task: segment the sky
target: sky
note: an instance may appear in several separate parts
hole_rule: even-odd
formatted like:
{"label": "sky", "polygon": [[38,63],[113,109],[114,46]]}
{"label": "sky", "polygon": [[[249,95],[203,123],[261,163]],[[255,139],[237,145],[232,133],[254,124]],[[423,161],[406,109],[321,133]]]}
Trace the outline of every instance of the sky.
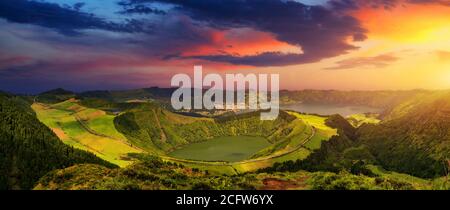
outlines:
{"label": "sky", "polygon": [[127,89],[157,86],[169,88],[171,77],[178,73],[192,74],[194,65],[203,65],[203,73],[269,73],[280,74],[280,88],[293,90],[310,89],[363,90],[450,89],[450,0],[234,0],[1,0],[0,5],[0,90],[18,93],[35,93],[60,87],[76,91],[113,89]]}

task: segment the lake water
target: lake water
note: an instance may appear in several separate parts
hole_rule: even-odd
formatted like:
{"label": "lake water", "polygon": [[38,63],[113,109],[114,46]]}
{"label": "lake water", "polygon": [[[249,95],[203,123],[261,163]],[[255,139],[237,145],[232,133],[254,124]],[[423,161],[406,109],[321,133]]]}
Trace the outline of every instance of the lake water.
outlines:
{"label": "lake water", "polygon": [[382,109],[365,106],[341,106],[337,105],[319,104],[306,104],[301,103],[297,104],[281,105],[281,109],[287,110],[291,110],[305,113],[314,114],[326,115],[339,114],[345,117],[349,115],[355,114],[366,113],[370,112],[371,113],[379,113],[383,110]]}
{"label": "lake water", "polygon": [[189,144],[180,149],[174,151],[169,154],[169,156],[177,158],[186,159],[196,160],[215,161],[228,161],[233,162],[247,159],[260,150],[265,148],[271,145],[265,138],[261,137],[237,136],[226,136],[224,137],[220,137],[198,143]]}

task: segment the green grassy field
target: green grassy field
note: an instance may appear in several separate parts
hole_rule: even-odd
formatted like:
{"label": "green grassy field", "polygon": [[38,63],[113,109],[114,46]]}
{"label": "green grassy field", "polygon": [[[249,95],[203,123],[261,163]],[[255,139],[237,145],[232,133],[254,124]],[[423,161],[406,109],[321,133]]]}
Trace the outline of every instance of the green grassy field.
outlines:
{"label": "green grassy field", "polygon": [[100,110],[91,109],[78,105],[73,99],[53,105],[47,105],[35,103],[31,106],[37,114],[38,119],[54,131],[55,134],[65,143],[74,147],[92,152],[101,158],[121,166],[127,166],[132,162],[124,158],[127,153],[139,153],[141,150],[130,145],[124,136],[119,133],[114,127],[113,120],[114,116],[108,115],[104,112]]}
{"label": "green grassy field", "polygon": [[250,157],[256,152],[264,148],[269,146],[270,144],[267,140],[261,137],[241,136],[224,136],[198,143],[190,144],[174,151],[168,155],[177,158],[211,161],[231,161],[229,162],[240,161],[246,159]]}
{"label": "green grassy field", "polygon": [[315,131],[314,135],[304,146],[308,149],[312,150],[320,148],[321,142],[324,141],[328,140],[331,136],[336,135],[337,135],[337,130],[330,127],[325,124],[326,117],[324,117],[313,115],[309,115],[301,114],[294,112],[290,112],[288,113],[295,116],[298,118],[303,120],[306,124],[311,126]]}
{"label": "green grassy field", "polygon": [[358,127],[365,123],[370,124],[376,124],[380,122],[382,120],[375,118],[379,115],[375,114],[354,114],[349,116],[348,115],[347,119],[354,127]]}

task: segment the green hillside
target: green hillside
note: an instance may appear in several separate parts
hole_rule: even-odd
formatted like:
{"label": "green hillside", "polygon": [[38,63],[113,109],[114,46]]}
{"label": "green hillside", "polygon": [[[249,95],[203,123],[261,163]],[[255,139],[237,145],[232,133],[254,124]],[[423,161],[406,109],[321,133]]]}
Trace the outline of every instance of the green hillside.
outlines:
{"label": "green hillside", "polygon": [[450,92],[445,91],[418,98],[413,102],[407,102],[413,105],[408,109],[402,109],[400,113],[395,112],[391,113],[390,119],[382,123],[379,126],[369,125],[361,127],[357,132],[359,144],[368,145],[369,149],[383,166],[387,169],[411,174],[422,177],[434,177],[444,175],[445,166],[450,158]]}
{"label": "green hillside", "polygon": [[132,162],[126,157],[128,153],[138,153],[143,150],[132,146],[125,137],[114,128],[114,120],[115,116],[98,109],[89,108],[79,105],[78,100],[70,99],[65,101],[51,105],[39,103],[35,103],[31,106],[36,112],[39,120],[52,129],[55,134],[65,143],[76,148],[88,151],[94,153],[99,157],[120,166],[126,166]]}
{"label": "green hillside", "polygon": [[220,190],[303,190],[307,189],[320,190],[402,190],[425,189],[441,189],[442,180],[426,180],[399,173],[393,173],[371,166],[377,176],[356,175],[345,172],[336,173],[328,172],[309,172],[305,171],[266,173],[249,173],[231,176],[211,174],[207,171],[167,162],[155,157],[142,156],[138,162],[125,168],[115,169],[108,169],[102,166],[86,164],[74,166],[64,169],[53,171],[41,178],[34,189],[41,190],[146,190],[209,190],[213,189]]}
{"label": "green hillside", "polygon": [[364,124],[377,124],[381,122],[381,121],[379,118],[379,114],[365,113],[361,113],[363,114],[354,114],[347,117],[347,121],[355,127],[359,127]]}
{"label": "green hillside", "polygon": [[91,153],[82,151],[66,145],[58,139],[54,133],[37,119],[34,112],[29,106],[25,106],[27,102],[18,97],[0,93],[0,171],[0,189],[28,189],[34,186],[34,183],[42,176],[50,171],[67,167],[75,164],[86,163],[91,163],[103,165],[109,167],[115,166],[97,157]]}
{"label": "green hillside", "polygon": [[327,121],[328,125],[338,128],[339,135],[322,144],[321,148],[315,151],[307,159],[277,164],[265,171],[293,171],[303,169],[311,171],[329,171],[338,172],[342,170],[357,173],[372,174],[364,167],[368,164],[378,165],[387,170],[394,171],[424,178],[438,178],[446,175],[448,168],[450,137],[450,93],[446,91],[437,91],[431,94],[418,96],[401,103],[390,111],[384,120],[376,124],[365,124],[359,127],[355,128],[339,116],[332,117]]}
{"label": "green hillside", "polygon": [[57,88],[52,90],[41,93],[34,97],[34,100],[37,102],[48,103],[56,103],[64,101],[69,99],[75,97],[75,93],[71,91],[66,90],[61,88]]}

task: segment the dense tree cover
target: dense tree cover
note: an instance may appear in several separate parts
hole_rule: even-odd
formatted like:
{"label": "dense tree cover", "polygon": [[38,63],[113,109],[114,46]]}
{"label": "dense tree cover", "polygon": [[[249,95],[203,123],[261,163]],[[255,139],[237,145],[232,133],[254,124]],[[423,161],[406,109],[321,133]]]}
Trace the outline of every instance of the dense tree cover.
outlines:
{"label": "dense tree cover", "polygon": [[311,189],[318,190],[411,190],[415,189],[412,183],[404,181],[398,180],[382,177],[371,177],[363,175],[356,175],[345,172],[336,173],[324,172],[314,173],[310,181]]}
{"label": "dense tree cover", "polygon": [[115,166],[96,157],[94,154],[75,149],[66,145],[58,139],[56,135],[36,118],[34,113],[23,99],[0,92],[0,189],[30,189],[38,179],[46,173],[52,170],[67,167],[79,163],[92,163],[104,165],[110,167]]}
{"label": "dense tree cover", "polygon": [[358,143],[367,145],[370,151],[377,159],[384,168],[410,174],[421,177],[429,177],[444,176],[446,163],[450,158],[450,92],[439,92],[429,96],[418,98],[411,104],[415,104],[407,111],[399,109],[398,112],[406,112],[404,113],[392,113],[395,117],[378,125],[364,125],[357,131]]}

